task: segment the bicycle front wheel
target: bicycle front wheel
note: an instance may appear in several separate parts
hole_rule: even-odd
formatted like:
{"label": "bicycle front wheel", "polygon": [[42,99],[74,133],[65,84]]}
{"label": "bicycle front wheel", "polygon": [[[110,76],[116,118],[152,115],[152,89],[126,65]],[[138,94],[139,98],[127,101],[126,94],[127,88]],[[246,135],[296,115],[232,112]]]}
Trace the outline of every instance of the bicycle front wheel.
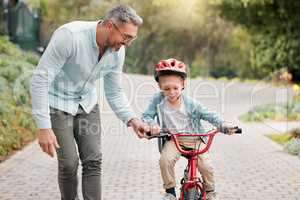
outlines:
{"label": "bicycle front wheel", "polygon": [[194,187],[195,188],[191,188],[184,193],[184,200],[202,200],[202,195],[201,191],[198,188]]}

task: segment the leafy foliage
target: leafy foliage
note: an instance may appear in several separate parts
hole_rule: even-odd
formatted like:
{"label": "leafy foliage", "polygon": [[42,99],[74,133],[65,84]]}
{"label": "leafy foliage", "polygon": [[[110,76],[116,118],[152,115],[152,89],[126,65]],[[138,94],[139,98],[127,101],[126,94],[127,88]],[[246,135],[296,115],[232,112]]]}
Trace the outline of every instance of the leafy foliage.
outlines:
{"label": "leafy foliage", "polygon": [[293,101],[282,105],[273,105],[273,104],[258,106],[249,111],[241,116],[240,119],[244,121],[253,121],[274,120],[300,120],[300,102],[298,101]]}
{"label": "leafy foliage", "polygon": [[42,19],[41,37],[45,43],[48,41],[53,31],[59,26],[69,21],[76,20],[97,20],[103,17],[107,11],[117,4],[127,4],[135,8],[139,14],[143,17],[144,23],[139,31],[138,38],[133,46],[128,48],[125,65],[125,71],[133,73],[153,74],[153,65],[161,59],[175,57],[182,60],[188,64],[190,69],[190,75],[193,77],[200,76],[207,76],[211,75],[216,77],[225,76],[233,77],[238,76],[242,76],[249,77],[248,67],[240,67],[249,65],[250,52],[248,47],[249,43],[249,39],[245,32],[241,28],[237,29],[230,24],[219,17],[218,10],[214,9],[206,0],[179,0],[175,1],[167,0],[151,0],[147,1],[125,0],[103,0],[99,3],[89,0],[68,0],[64,1],[54,0],[30,0],[31,7],[40,7],[43,18]]}
{"label": "leafy foliage", "polygon": [[128,50],[128,58],[126,64],[129,72],[153,73],[153,65],[161,59],[171,57],[175,57],[182,60],[189,65],[190,73],[190,77],[195,77],[200,75],[205,76],[211,75],[216,77],[225,76],[236,76],[238,73],[239,64],[244,64],[248,61],[243,60],[237,61],[234,56],[238,52],[243,52],[238,43],[234,43],[232,39],[234,34],[234,27],[219,17],[217,10],[214,10],[205,0],[196,1],[192,0],[186,1],[162,1],[156,0],[139,3],[130,0],[126,1],[130,5],[135,5],[138,11],[144,18],[144,24],[141,28],[139,35],[140,38],[134,46]]}
{"label": "leafy foliage", "polygon": [[279,0],[211,0],[221,11],[222,16],[238,25],[245,27],[250,33],[253,46],[251,56],[251,66],[257,72],[256,77],[263,77],[267,75],[272,71],[286,66],[294,76],[295,80],[300,81],[300,59],[299,55],[300,51],[300,30],[299,25],[300,19],[300,15],[298,11],[300,7],[300,1],[287,0],[283,1]]}
{"label": "leafy foliage", "polygon": [[29,86],[29,79],[34,68],[38,61],[38,56],[32,53],[24,53],[16,46],[9,42],[8,38],[4,37],[0,37],[0,161],[12,151],[20,148],[25,144],[34,138],[35,128],[31,114],[30,109]]}
{"label": "leafy foliage", "polygon": [[102,7],[94,5],[93,0],[66,0],[62,1],[58,0],[29,0],[25,2],[27,3],[31,9],[39,9],[42,17],[41,21],[40,34],[40,39],[42,44],[46,45],[50,38],[54,30],[61,25],[74,20],[98,20],[101,15],[105,11],[101,11],[106,7],[104,6]]}
{"label": "leafy foliage", "polygon": [[298,155],[300,155],[300,139],[298,138],[292,138],[290,141],[285,144],[284,149],[287,152],[291,154]]}
{"label": "leafy foliage", "polygon": [[284,151],[291,154],[298,155],[300,156],[300,129],[298,128],[296,128],[286,133],[280,134],[275,134],[267,135],[267,137],[268,137],[279,144],[284,146]]}
{"label": "leafy foliage", "polygon": [[277,134],[267,135],[267,137],[268,137],[279,144],[283,145],[287,143],[292,137],[290,133],[287,133],[283,134]]}

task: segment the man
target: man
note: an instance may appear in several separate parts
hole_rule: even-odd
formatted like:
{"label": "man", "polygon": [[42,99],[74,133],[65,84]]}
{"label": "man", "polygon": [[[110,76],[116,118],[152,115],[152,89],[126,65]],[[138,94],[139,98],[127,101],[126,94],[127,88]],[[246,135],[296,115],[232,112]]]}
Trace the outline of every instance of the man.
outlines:
{"label": "man", "polygon": [[[142,24],[142,20],[130,6],[117,6],[108,12],[103,21],[93,22],[76,21],[61,26],[54,32],[47,48],[40,60],[35,73],[32,78],[31,91],[33,114],[38,127],[38,141],[43,151],[53,157],[56,149],[58,160],[58,180],[62,200],[69,200],[77,199],[77,170],[80,157],[83,169],[82,176],[82,192],[85,200],[101,200],[101,162],[102,156],[100,151],[101,145],[99,108],[97,104],[97,98],[95,82],[100,77],[104,78],[104,88],[107,100],[112,109],[123,122],[133,128],[138,137],[142,138],[147,128],[145,124],[138,120],[128,105],[128,101],[121,87],[121,77],[125,54],[125,47],[129,47],[133,41],[137,37],[138,27]],[[79,153],[79,159],[77,153],[77,148]]]}

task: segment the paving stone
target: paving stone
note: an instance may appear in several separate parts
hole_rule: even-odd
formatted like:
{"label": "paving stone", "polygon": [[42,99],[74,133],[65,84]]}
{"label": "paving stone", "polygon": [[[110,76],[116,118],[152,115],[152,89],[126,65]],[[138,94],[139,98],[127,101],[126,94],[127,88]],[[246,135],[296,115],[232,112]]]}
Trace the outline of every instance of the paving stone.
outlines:
{"label": "paving stone", "polygon": [[[283,152],[281,147],[264,136],[268,133],[278,133],[295,126],[295,123],[277,123],[271,122],[250,124],[237,122],[243,129],[243,134],[234,136],[220,135],[216,138],[211,151],[211,158],[214,165],[216,178],[216,188],[221,200],[274,200],[278,199],[300,200],[300,157],[289,155]],[[102,142],[103,160],[103,191],[103,200],[160,200],[164,193],[158,163],[159,155],[156,141],[139,140],[132,131],[127,129],[111,112],[101,94],[99,102],[105,102],[102,106],[102,111],[103,138]],[[57,161],[42,153],[36,141],[35,141],[0,165],[0,200],[59,200],[60,196],[57,181]],[[226,120],[237,121],[237,116],[250,108],[250,96],[253,86],[244,84],[231,84],[227,94],[227,101],[224,108],[220,108],[221,99],[202,98],[208,93],[204,87],[199,87],[206,81],[200,80],[190,81],[191,88],[186,91],[199,99],[211,108],[221,113]],[[125,90],[135,110],[140,114],[146,107],[155,87],[152,78],[145,76],[135,76],[126,77]],[[272,102],[274,94],[276,94],[276,88],[267,88],[266,91],[254,98],[260,103]],[[183,157],[176,166],[176,175],[179,183],[186,161]],[[226,87],[226,83],[210,82],[210,86],[216,87],[220,92]],[[80,180],[81,168],[78,173]],[[81,190],[79,186],[79,194]]]}

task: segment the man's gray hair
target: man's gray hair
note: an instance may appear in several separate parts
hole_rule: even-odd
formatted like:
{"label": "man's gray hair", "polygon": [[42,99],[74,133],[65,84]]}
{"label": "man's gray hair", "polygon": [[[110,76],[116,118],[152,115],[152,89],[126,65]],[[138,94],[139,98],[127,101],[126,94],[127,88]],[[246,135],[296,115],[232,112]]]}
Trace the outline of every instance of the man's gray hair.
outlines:
{"label": "man's gray hair", "polygon": [[143,21],[143,19],[138,15],[134,9],[129,6],[125,5],[119,5],[108,11],[108,12],[104,18],[104,21],[110,20],[114,20],[115,22],[124,23],[128,23],[130,22],[137,26],[138,26],[142,25]]}

